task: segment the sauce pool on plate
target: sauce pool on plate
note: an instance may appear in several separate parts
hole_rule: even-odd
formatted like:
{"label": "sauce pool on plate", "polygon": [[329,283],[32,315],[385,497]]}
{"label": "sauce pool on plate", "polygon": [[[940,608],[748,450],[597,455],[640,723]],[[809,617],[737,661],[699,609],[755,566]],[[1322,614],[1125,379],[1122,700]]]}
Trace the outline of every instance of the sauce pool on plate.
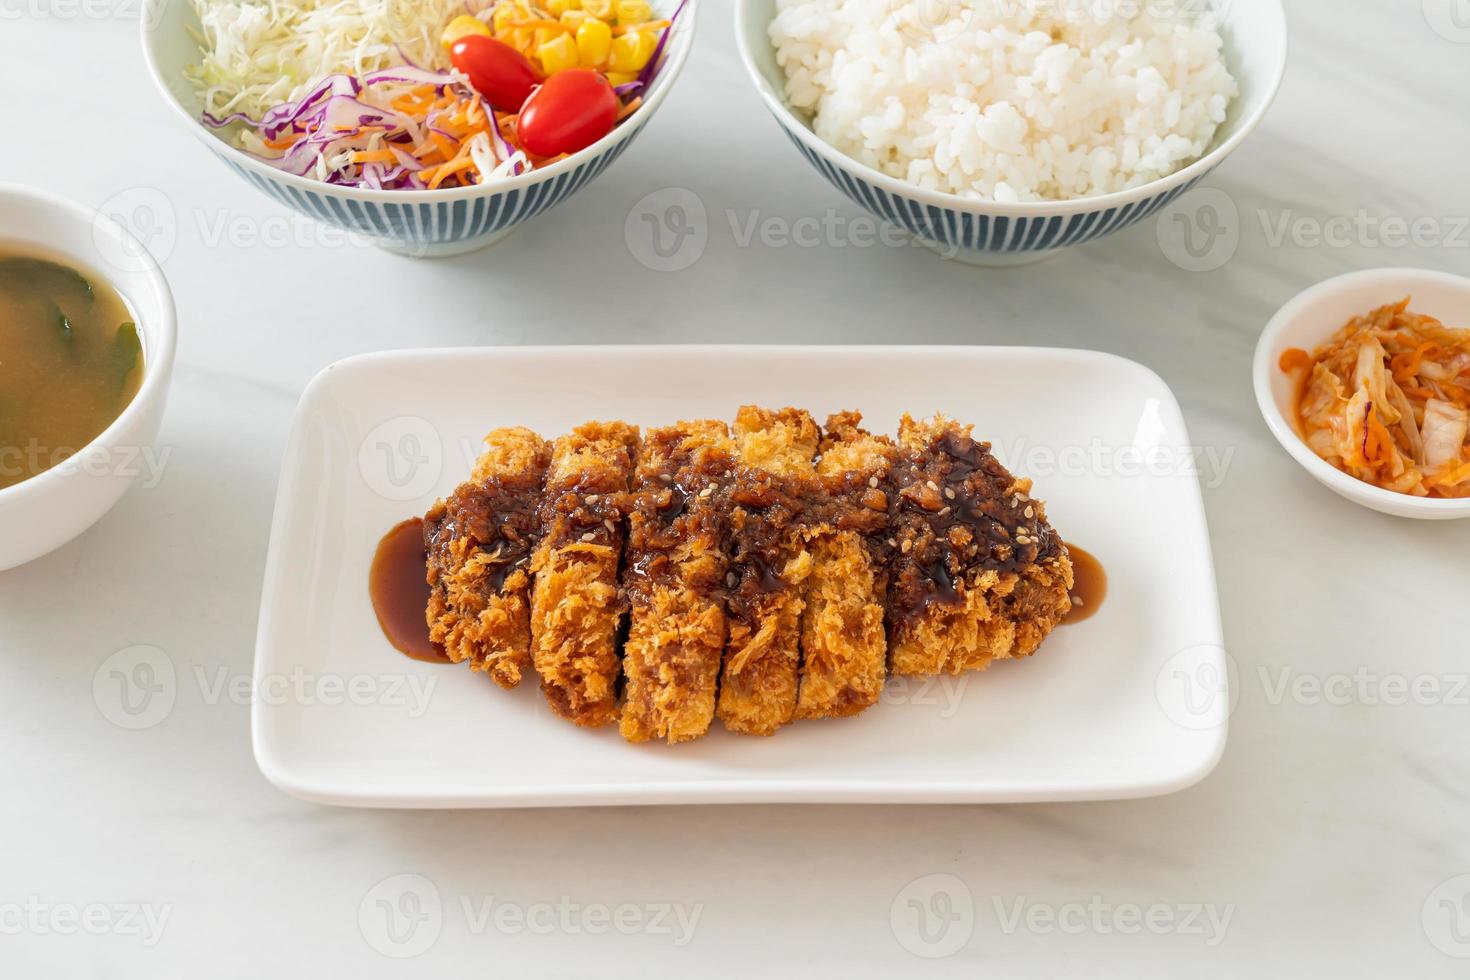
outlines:
{"label": "sauce pool on plate", "polygon": [[411,658],[432,663],[449,663],[442,649],[431,642],[425,614],[431,592],[426,577],[426,560],[421,519],[416,517],[400,522],[384,535],[377,546],[369,577],[369,592],[374,611],[385,636],[394,647]]}
{"label": "sauce pool on plate", "polygon": [[1106,596],[1107,588],[1107,575],[1101,563],[1092,553],[1069,543],[1067,547],[1073,566],[1074,585],[1071,591],[1073,607],[1062,622],[1063,625],[1073,624],[1087,619],[1094,615]]}
{"label": "sauce pool on plate", "polygon": [[106,282],[66,263],[38,255],[0,246],[0,489],[15,485],[59,464],[83,449],[116,420],[138,392],[143,372],[141,342],[132,316],[120,295]]}

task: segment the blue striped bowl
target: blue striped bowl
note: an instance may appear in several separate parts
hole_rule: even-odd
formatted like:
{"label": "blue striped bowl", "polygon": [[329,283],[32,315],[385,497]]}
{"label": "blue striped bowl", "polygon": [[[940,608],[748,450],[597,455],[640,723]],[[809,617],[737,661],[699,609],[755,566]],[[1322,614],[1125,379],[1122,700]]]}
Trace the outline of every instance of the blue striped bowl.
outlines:
{"label": "blue striped bowl", "polygon": [[[155,83],[175,113],[227,167],[277,201],[313,219],[368,238],[387,250],[416,257],[448,257],[486,247],[509,234],[516,226],[566,200],[601,174],[630,144],[659,107],[685,64],[691,47],[698,4],[689,0],[666,49],[665,62],[641,107],[602,140],[556,164],[488,185],[428,191],[383,191],[335,186],[284,173],[228,144],[200,122],[196,99],[184,75],[184,66],[198,61],[198,45],[191,33],[199,30],[193,6],[184,0],[146,0],[141,24],[145,59]],[[678,0],[652,0],[651,6],[669,15]]]}
{"label": "blue striped bowl", "polygon": [[1287,46],[1286,18],[1279,0],[1214,0],[1212,5],[1221,19],[1229,67],[1241,90],[1207,155],[1176,173],[1131,190],[1070,201],[1003,204],[925,190],[860,163],[822,141],[784,99],[785,80],[767,30],[776,10],[776,0],[735,0],[735,33],[742,61],[759,94],[799,152],[828,181],[862,208],[911,234],[944,255],[976,264],[998,266],[1022,264],[1056,254],[1059,250],[1098,239],[1152,216],[1195,185],[1229,155],[1257,125],[1274,99],[1285,70]]}

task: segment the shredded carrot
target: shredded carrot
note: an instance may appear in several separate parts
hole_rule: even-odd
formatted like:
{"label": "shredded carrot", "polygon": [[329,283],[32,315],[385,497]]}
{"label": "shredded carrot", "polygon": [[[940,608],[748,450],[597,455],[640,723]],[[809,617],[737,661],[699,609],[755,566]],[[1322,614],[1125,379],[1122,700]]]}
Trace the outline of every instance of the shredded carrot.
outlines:
{"label": "shredded carrot", "polygon": [[436,189],[449,177],[475,165],[473,160],[467,153],[438,168],[428,184],[429,189]]}
{"label": "shredded carrot", "polygon": [[642,96],[637,96],[627,102],[619,111],[616,120],[620,122],[635,111],[642,104]]}
{"label": "shredded carrot", "polygon": [[1414,351],[1395,355],[1390,361],[1391,370],[1396,380],[1401,384],[1409,382],[1417,373],[1423,359],[1427,354],[1432,358],[1439,353],[1438,345],[1431,341],[1426,341],[1418,346]]}
{"label": "shredded carrot", "polygon": [[393,163],[397,161],[391,150],[384,149],[375,151],[358,151],[351,154],[351,160],[355,163]]}

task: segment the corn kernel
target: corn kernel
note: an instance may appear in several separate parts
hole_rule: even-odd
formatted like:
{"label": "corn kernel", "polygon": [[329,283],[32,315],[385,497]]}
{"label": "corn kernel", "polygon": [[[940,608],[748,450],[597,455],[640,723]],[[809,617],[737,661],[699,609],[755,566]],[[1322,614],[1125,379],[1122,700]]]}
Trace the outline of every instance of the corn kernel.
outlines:
{"label": "corn kernel", "polygon": [[538,27],[534,29],[534,35],[533,46],[537,49],[556,38],[564,35],[564,32],[557,28],[553,27]]}
{"label": "corn kernel", "polygon": [[622,25],[634,25],[644,23],[651,19],[651,9],[647,0],[614,0],[614,9],[616,14],[617,22]]}
{"label": "corn kernel", "polygon": [[582,9],[591,16],[606,21],[610,21],[614,18],[613,5],[613,0],[582,0]]}
{"label": "corn kernel", "polygon": [[571,36],[564,33],[537,48],[537,55],[544,71],[548,75],[577,66],[579,62],[579,54],[577,46]]}
{"label": "corn kernel", "polygon": [[501,39],[524,54],[528,54],[533,50],[535,42],[534,31],[529,28],[512,28]]}
{"label": "corn kernel", "polygon": [[577,10],[568,10],[562,13],[559,19],[562,24],[570,28],[574,31],[583,23],[590,18],[583,10]]}
{"label": "corn kernel", "polygon": [[609,70],[617,72],[638,72],[647,64],[656,45],[652,32],[640,31],[629,31],[613,39],[609,59]]}
{"label": "corn kernel", "polygon": [[[576,41],[581,67],[595,68],[603,64],[608,58],[612,40],[610,27],[603,21],[589,18],[576,30]],[[587,0],[583,0],[585,9]]]}
{"label": "corn kernel", "polygon": [[606,72],[605,76],[607,80],[614,88],[637,80],[638,74],[634,72]]}
{"label": "corn kernel", "polygon": [[470,15],[460,15],[451,20],[446,26],[441,37],[441,43],[447,49],[460,39],[473,34],[487,36],[491,34],[490,28],[477,18]]}
{"label": "corn kernel", "polygon": [[500,34],[510,29],[509,24],[521,19],[513,4],[507,3],[499,3],[494,9],[491,22],[496,34]]}

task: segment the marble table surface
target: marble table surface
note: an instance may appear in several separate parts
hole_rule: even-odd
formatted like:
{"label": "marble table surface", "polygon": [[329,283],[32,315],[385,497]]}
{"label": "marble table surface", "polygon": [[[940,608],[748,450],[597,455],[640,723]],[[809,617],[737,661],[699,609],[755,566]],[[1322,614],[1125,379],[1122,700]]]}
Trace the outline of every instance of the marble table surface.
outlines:
{"label": "marble table surface", "polygon": [[[93,206],[130,207],[149,232],[178,298],[182,340],[161,444],[171,451],[161,482],[134,490],[91,532],[0,582],[0,971],[8,976],[515,975],[795,975],[828,968],[852,976],[1285,976],[1465,976],[1470,952],[1470,688],[1470,526],[1383,518],[1328,494],[1276,446],[1253,405],[1248,362],[1261,325],[1287,297],[1321,278],[1364,267],[1410,265],[1470,273],[1470,150],[1461,103],[1470,82],[1470,5],[1461,0],[1291,0],[1292,57],[1280,99],[1260,130],[1206,183],[1233,205],[1228,247],[1206,272],[1182,269],[1153,222],[1030,268],[983,272],[910,248],[859,243],[855,208],[802,163],[750,91],[735,57],[728,0],[709,0],[689,69],[644,137],[591,189],[483,253],[419,264],[322,233],[226,173],[161,106],[137,51],[137,0],[0,0],[0,73],[8,94],[3,179],[62,193]],[[1032,344],[1106,349],[1154,367],[1179,395],[1195,442],[1228,454],[1229,466],[1204,489],[1228,648],[1238,667],[1238,700],[1223,761],[1203,783],[1172,796],[1134,802],[976,807],[788,806],[393,813],[324,808],[288,798],[260,777],[251,755],[247,702],[188,689],[158,725],[126,732],[99,711],[93,677],[106,657],[135,643],[160,647],[186,676],[232,680],[249,674],[274,490],[290,418],[305,383],[328,361],[395,347],[655,342]],[[706,208],[704,253],[679,273],[649,270],[628,246],[624,226],[674,188],[690,190]],[[746,236],[752,221],[791,227],[804,218],[840,229],[803,244]],[[412,945],[380,913],[422,919],[426,883],[443,907]],[[1430,221],[1418,245],[1392,234],[1392,221]]]}

